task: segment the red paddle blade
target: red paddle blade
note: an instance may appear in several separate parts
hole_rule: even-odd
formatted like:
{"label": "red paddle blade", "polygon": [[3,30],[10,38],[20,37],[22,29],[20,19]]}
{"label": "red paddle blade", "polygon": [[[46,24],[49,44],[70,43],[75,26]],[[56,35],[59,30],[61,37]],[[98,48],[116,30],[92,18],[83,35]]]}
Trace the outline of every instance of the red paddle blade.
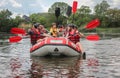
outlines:
{"label": "red paddle blade", "polygon": [[20,28],[13,28],[9,31],[13,34],[25,34],[25,30]]}
{"label": "red paddle blade", "polygon": [[72,10],[73,14],[75,14],[77,10],[77,6],[78,2],[76,1],[73,2]]}
{"label": "red paddle blade", "polygon": [[87,24],[88,25],[84,27],[88,29],[93,29],[100,25],[100,23],[99,19],[96,19],[92,21]]}
{"label": "red paddle blade", "polygon": [[86,39],[92,41],[96,41],[100,40],[100,37],[97,35],[90,35],[86,37]]}
{"label": "red paddle blade", "polygon": [[9,38],[9,42],[14,43],[15,42],[19,42],[22,38],[19,36],[14,36]]}

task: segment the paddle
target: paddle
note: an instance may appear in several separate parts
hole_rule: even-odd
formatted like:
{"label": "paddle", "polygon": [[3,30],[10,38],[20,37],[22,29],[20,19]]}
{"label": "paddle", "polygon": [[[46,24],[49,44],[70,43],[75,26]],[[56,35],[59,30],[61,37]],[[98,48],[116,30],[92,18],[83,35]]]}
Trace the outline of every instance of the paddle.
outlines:
{"label": "paddle", "polygon": [[75,14],[77,10],[77,6],[78,2],[77,1],[73,1],[72,12],[74,14]]}
{"label": "paddle", "polygon": [[100,40],[100,37],[96,34],[92,35],[89,35],[85,37],[86,39],[92,41],[96,41]]}
{"label": "paddle", "polygon": [[73,15],[72,24],[74,21],[74,14],[76,13],[77,9],[78,2],[77,1],[73,1],[72,11]]}
{"label": "paddle", "polygon": [[99,19],[96,19],[91,21],[83,28],[89,29],[93,29],[100,25],[100,23]]}
{"label": "paddle", "polygon": [[26,33],[24,29],[18,28],[11,28],[10,32],[13,34],[25,34]]}
{"label": "paddle", "polygon": [[12,43],[18,42],[23,38],[19,36],[13,36],[9,38],[9,42]]}

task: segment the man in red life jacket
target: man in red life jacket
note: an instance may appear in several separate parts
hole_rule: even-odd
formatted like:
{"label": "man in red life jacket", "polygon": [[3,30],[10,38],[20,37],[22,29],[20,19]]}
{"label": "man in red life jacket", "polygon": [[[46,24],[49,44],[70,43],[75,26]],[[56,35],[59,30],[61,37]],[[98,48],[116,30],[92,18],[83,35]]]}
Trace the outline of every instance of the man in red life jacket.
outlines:
{"label": "man in red life jacket", "polygon": [[70,27],[66,35],[68,38],[69,39],[74,43],[80,47],[82,53],[83,52],[84,52],[83,48],[80,42],[80,38],[83,37],[85,37],[83,34],[78,31],[76,26],[72,24],[67,25]]}
{"label": "man in red life jacket", "polygon": [[38,29],[38,26],[41,24],[37,23],[35,24],[34,24],[32,28],[28,31],[29,36],[30,34],[31,43],[32,45],[36,44],[37,41],[40,37],[40,33]]}

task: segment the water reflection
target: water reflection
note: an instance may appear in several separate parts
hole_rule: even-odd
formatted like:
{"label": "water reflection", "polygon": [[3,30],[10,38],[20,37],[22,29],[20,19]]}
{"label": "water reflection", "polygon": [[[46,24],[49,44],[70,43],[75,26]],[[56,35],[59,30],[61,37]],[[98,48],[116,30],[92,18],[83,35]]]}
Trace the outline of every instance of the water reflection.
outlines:
{"label": "water reflection", "polygon": [[32,78],[78,78],[80,74],[81,70],[80,71],[80,67],[82,63],[82,59],[79,57],[56,57],[58,58],[54,57],[50,58],[50,57],[47,58],[43,57],[39,58],[41,57],[32,57],[33,62],[31,67],[32,71],[31,70],[32,76]]}
{"label": "water reflection", "polygon": [[27,62],[25,58],[21,58],[15,57],[10,59],[10,64],[9,62],[10,66],[9,64],[10,68],[11,76],[8,77],[15,78],[30,78],[31,74],[30,76],[30,70],[29,72],[30,68],[29,67],[30,63],[28,61]]}
{"label": "water reflection", "polygon": [[12,44],[5,42],[5,46],[4,44],[0,45],[0,78],[120,78],[120,57],[120,38],[113,38],[109,39],[99,40],[98,42],[94,42],[85,40],[81,40],[81,42],[86,52],[86,60],[84,60],[79,57],[38,57],[30,57],[30,51],[29,53],[30,45],[29,39],[23,39],[21,42]]}

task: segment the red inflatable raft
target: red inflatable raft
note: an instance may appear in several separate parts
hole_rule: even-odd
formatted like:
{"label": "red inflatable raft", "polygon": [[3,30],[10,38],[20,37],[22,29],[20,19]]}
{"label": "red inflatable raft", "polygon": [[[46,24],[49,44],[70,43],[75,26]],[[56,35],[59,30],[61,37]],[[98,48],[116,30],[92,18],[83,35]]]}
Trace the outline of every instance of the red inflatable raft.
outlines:
{"label": "red inflatable raft", "polygon": [[54,55],[58,55],[73,56],[77,56],[81,54],[80,48],[72,42],[66,38],[47,38],[43,40],[44,41],[39,42],[33,46],[31,47],[30,51],[32,56],[39,56]]}

